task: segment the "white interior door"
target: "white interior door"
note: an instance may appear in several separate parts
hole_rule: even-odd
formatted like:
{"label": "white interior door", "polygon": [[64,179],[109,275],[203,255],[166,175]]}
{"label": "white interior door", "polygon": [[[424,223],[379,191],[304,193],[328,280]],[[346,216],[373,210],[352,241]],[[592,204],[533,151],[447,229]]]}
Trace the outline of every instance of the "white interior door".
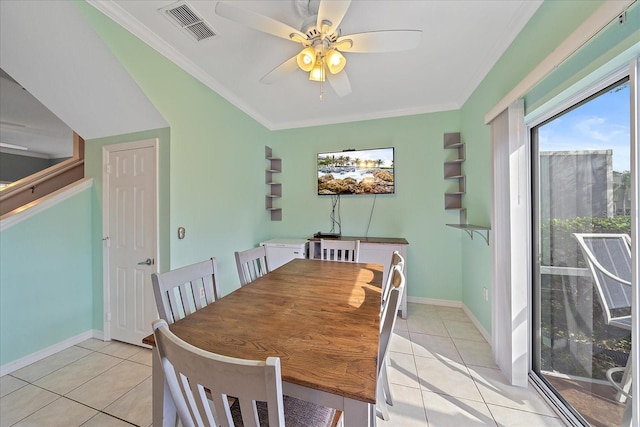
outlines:
{"label": "white interior door", "polygon": [[156,271],[157,242],[157,140],[147,140],[104,147],[103,158],[105,167],[104,171],[105,285],[105,339],[113,339],[139,345],[144,337],[152,333],[151,323],[157,316],[150,275]]}

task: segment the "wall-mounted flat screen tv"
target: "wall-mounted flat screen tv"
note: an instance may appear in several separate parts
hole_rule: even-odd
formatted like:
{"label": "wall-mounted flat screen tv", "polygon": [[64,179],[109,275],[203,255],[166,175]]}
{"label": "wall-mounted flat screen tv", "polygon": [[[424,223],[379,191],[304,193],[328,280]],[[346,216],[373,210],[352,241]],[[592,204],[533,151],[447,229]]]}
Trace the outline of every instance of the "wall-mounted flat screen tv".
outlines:
{"label": "wall-mounted flat screen tv", "polygon": [[395,194],[394,147],[354,150],[346,150],[337,152],[317,153],[317,195],[355,195],[378,194]]}

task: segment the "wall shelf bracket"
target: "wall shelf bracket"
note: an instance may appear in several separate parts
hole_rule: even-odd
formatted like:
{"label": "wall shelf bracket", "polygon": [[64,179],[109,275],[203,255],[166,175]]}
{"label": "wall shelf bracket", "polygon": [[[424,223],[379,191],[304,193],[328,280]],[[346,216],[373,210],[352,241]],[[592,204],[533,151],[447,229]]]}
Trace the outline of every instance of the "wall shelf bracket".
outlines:
{"label": "wall shelf bracket", "polygon": [[473,241],[474,234],[477,233],[483,238],[487,245],[489,245],[489,237],[490,227],[486,227],[482,226],[467,224],[445,224],[451,227],[460,229],[466,232],[470,237]]}

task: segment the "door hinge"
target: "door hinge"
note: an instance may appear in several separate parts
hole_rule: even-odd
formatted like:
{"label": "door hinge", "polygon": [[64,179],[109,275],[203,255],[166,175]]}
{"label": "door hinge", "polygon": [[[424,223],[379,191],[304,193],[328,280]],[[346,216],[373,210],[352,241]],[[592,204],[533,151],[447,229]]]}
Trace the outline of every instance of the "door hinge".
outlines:
{"label": "door hinge", "polygon": [[109,174],[111,173],[111,164],[107,164],[106,167],[106,173]]}
{"label": "door hinge", "polygon": [[106,322],[111,322],[111,312],[107,312],[109,313],[106,313],[105,318]]}

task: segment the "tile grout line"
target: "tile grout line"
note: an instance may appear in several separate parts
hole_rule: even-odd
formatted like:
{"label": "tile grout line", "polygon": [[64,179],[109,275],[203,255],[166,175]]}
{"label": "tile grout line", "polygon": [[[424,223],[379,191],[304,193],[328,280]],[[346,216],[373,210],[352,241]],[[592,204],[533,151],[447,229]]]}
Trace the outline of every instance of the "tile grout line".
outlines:
{"label": "tile grout line", "polygon": [[[53,394],[57,396],[53,401],[28,414],[11,425],[16,425],[32,415],[56,402],[62,398],[81,405],[92,410],[97,411],[97,413],[81,425],[84,425],[100,413],[119,420],[131,425],[140,427],[138,425],[114,415],[108,413],[103,410],[99,409],[78,401],[72,398],[54,391],[45,388],[34,383],[41,379],[96,353],[120,359],[120,361],[103,372],[93,377],[69,391],[68,394],[97,377],[108,372],[125,361],[148,367],[148,365],[122,357],[102,352],[101,351],[83,347],[79,345],[74,346],[91,352],[67,364],[31,381],[28,381],[10,374],[7,375],[22,382],[27,383],[1,398],[5,398],[29,385]],[[112,404],[148,379],[148,377],[138,383],[111,403]],[[129,357],[133,357],[140,352],[134,354]],[[100,348],[108,346],[108,344]]]}

